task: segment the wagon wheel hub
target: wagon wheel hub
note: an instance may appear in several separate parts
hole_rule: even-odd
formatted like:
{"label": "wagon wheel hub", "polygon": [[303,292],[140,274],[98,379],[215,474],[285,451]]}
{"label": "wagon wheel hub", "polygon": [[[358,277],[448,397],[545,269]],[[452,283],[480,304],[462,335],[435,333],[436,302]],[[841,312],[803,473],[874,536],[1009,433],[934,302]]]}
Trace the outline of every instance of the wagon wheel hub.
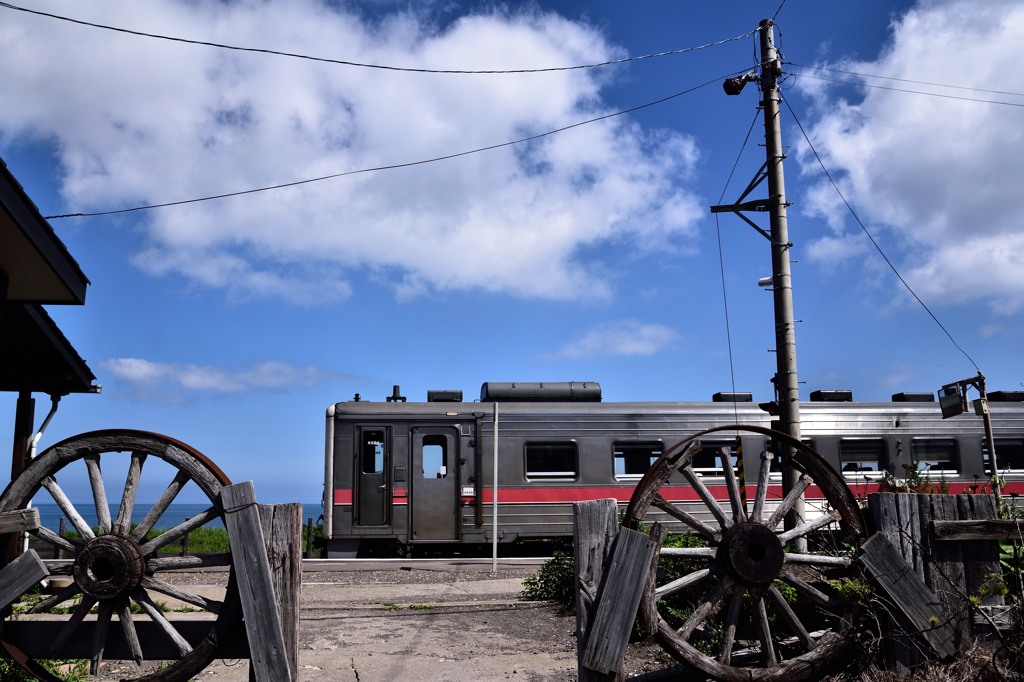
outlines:
{"label": "wagon wheel hub", "polygon": [[73,566],[73,574],[76,582],[85,594],[100,600],[111,599],[125,595],[139,585],[145,573],[145,563],[137,543],[133,538],[117,535],[103,535],[90,540],[77,556]]}
{"label": "wagon wheel hub", "polygon": [[717,555],[718,560],[733,577],[747,585],[754,586],[767,585],[780,575],[784,560],[783,545],[774,532],[763,524],[752,522],[744,522],[732,526],[725,531]]}

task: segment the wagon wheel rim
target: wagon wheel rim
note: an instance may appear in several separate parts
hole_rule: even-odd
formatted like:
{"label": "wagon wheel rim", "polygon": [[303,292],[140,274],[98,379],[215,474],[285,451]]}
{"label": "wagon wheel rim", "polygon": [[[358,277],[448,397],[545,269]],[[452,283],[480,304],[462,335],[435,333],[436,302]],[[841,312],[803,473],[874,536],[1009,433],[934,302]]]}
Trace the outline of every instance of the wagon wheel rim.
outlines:
{"label": "wagon wheel rim", "polygon": [[[45,543],[66,552],[72,558],[48,562],[51,575],[68,575],[74,582],[31,608],[28,613],[47,613],[73,600],[78,601],[50,647],[54,653],[72,639],[83,635],[82,627],[92,609],[98,610],[89,640],[90,672],[96,675],[112,638],[124,639],[129,659],[141,664],[147,657],[136,630],[142,620],[150,620],[180,655],[172,665],[131,679],[153,681],[188,680],[216,658],[218,647],[236,632],[241,618],[240,600],[232,568],[223,600],[211,599],[164,581],[157,575],[159,571],[183,567],[231,566],[231,553],[197,556],[158,557],[159,549],[182,539],[187,533],[223,517],[219,491],[232,482],[207,456],[182,442],[154,433],[126,429],[89,432],[65,440],[45,450],[0,494],[0,512],[25,508],[37,494],[48,493],[80,536],[71,540],[44,526],[30,532]],[[163,615],[157,602],[168,597],[182,601],[192,609],[217,615],[204,639],[192,646],[172,620]],[[147,537],[185,486],[192,482],[211,503],[203,512],[155,537]],[[144,507],[136,501],[146,462],[157,458],[171,467],[174,476],[137,525],[132,523],[133,512]],[[98,523],[95,532],[57,481],[57,474],[71,466],[84,466]],[[124,487],[116,497],[109,497],[102,470],[104,460],[128,457]],[[16,644],[3,638],[3,646],[21,653]],[[110,512],[109,502],[117,503],[117,516]]]}
{"label": "wagon wheel rim", "polygon": [[[649,521],[648,512],[654,508],[705,541],[703,547],[663,548],[664,528],[656,522],[651,533],[657,543],[659,568],[683,561],[681,575],[646,586],[640,611],[643,630],[654,635],[669,654],[717,679],[732,681],[793,682],[817,675],[837,661],[852,640],[859,609],[855,601],[843,599],[823,578],[852,577],[852,556],[821,552],[787,552],[792,543],[834,522],[857,543],[867,535],[860,508],[841,475],[809,447],[785,434],[758,426],[732,425],[703,430],[667,449],[642,477],[627,507],[622,524],[635,529]],[[792,464],[802,475],[794,491],[782,499],[770,496],[771,456],[762,452],[754,502],[749,510],[730,457],[722,457],[727,500],[718,502],[692,467],[692,458],[700,449],[700,437],[721,431],[761,433],[795,448]],[[822,492],[825,503],[818,516],[787,531],[779,526],[800,495],[814,484]],[[698,494],[704,518],[660,492],[678,470]],[[696,595],[686,616],[673,611],[668,601],[685,593]],[[795,610],[783,592],[796,594],[802,605]],[[811,629],[810,623],[825,622],[828,627]]]}

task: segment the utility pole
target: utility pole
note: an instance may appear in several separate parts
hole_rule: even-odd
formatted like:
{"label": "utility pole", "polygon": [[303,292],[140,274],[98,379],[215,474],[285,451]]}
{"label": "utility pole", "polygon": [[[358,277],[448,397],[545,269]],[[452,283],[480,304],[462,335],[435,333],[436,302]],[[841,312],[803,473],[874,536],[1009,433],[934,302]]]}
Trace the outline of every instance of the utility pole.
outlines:
{"label": "utility pole", "polygon": [[[780,93],[777,80],[781,73],[781,62],[774,43],[773,21],[767,19],[760,21],[760,83],[765,135],[766,160],[736,204],[710,207],[712,212],[733,212],[768,239],[771,245],[777,369],[773,381],[781,430],[797,441],[801,439],[794,314],[789,251],[793,247],[788,238],[787,205],[783,169],[784,151],[781,138],[780,113]],[[797,484],[801,473],[790,466],[793,448],[782,443],[783,487],[786,493]],[[727,95],[739,94],[744,84],[758,79],[754,72],[744,76],[727,80],[724,85]],[[766,232],[741,213],[741,211],[769,212],[770,232]],[[743,202],[748,194],[764,180],[768,181],[768,199]],[[788,527],[793,527],[804,518],[804,504],[801,498],[785,521]]]}

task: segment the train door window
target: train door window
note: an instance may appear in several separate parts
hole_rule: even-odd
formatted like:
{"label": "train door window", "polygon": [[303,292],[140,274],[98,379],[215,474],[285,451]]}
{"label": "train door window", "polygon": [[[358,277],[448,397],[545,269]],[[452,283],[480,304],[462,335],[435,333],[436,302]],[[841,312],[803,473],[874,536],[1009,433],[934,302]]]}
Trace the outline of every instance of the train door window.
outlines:
{"label": "train door window", "polygon": [[872,477],[880,476],[887,462],[887,449],[885,440],[880,438],[848,439],[843,438],[839,443],[839,456],[841,471],[848,477],[852,476],[857,477],[865,476]]}
{"label": "train door window", "polygon": [[575,442],[538,442],[525,444],[526,476],[531,479],[567,478],[575,478],[577,474],[577,447]]}
{"label": "train door window", "polygon": [[[1024,471],[1024,439],[1008,439],[996,438],[996,458],[1000,471],[1012,471],[1019,472]],[[982,439],[982,449],[985,472],[990,472],[990,457],[986,439]]]}
{"label": "train door window", "polygon": [[735,470],[737,455],[736,444],[735,440],[723,441],[702,441],[700,451],[694,455],[691,465],[695,472],[703,476],[724,476],[723,448],[727,450]]}
{"label": "train door window", "polygon": [[663,452],[663,445],[659,442],[615,442],[613,446],[614,468],[616,479],[623,479],[638,478],[643,475]]}
{"label": "train door window", "polygon": [[955,440],[951,438],[921,438],[911,440],[911,452],[912,458],[916,465],[917,470],[925,474],[955,474],[958,470],[958,460]]}
{"label": "train door window", "polygon": [[366,430],[362,432],[361,457],[361,471],[368,474],[377,473],[382,473],[384,466],[384,457],[385,451],[384,432],[380,430]]}
{"label": "train door window", "polygon": [[422,474],[423,478],[439,479],[446,478],[448,474],[447,438],[443,435],[424,435],[422,445]]}

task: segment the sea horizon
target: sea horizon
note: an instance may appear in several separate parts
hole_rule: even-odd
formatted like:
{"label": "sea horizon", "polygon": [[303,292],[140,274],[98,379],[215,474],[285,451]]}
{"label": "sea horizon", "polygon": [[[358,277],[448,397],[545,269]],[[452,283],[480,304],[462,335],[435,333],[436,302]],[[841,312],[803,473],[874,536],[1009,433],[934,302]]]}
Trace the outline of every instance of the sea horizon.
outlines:
{"label": "sea horizon", "polygon": [[[171,528],[200,513],[211,505],[207,503],[172,503],[153,527],[159,529]],[[41,525],[58,532],[61,518],[67,518],[56,503],[44,503],[32,506],[39,510]],[[98,525],[94,503],[90,500],[85,502],[73,502],[75,508],[90,526]],[[320,501],[315,503],[303,503],[302,524],[306,524],[311,517],[315,525],[323,511]],[[134,524],[140,522],[152,506],[152,502],[136,502],[131,519]],[[208,522],[207,527],[224,527],[220,518]],[[110,504],[111,518],[116,519],[119,505]],[[69,530],[73,529],[69,519],[65,526]]]}

